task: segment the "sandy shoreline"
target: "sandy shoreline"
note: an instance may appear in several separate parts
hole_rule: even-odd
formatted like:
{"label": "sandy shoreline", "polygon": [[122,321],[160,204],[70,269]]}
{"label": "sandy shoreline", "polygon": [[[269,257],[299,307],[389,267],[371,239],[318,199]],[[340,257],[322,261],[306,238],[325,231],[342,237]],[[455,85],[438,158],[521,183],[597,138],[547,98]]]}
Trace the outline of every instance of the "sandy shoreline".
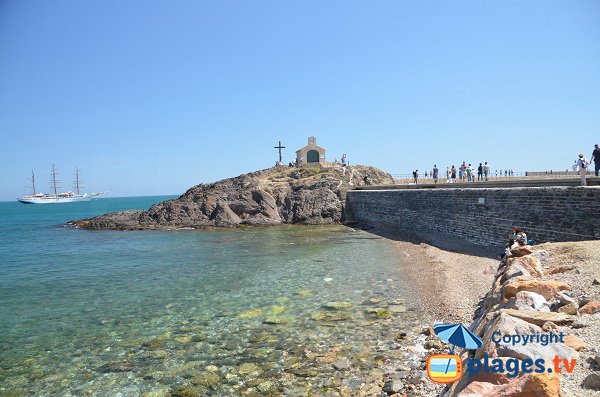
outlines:
{"label": "sandy shoreline", "polygon": [[407,291],[407,299],[421,308],[431,322],[435,320],[445,322],[459,322],[470,324],[477,305],[490,288],[498,265],[498,261],[490,258],[454,252],[446,251],[424,243],[417,244],[403,241],[393,241],[399,257],[400,266],[409,287]]}

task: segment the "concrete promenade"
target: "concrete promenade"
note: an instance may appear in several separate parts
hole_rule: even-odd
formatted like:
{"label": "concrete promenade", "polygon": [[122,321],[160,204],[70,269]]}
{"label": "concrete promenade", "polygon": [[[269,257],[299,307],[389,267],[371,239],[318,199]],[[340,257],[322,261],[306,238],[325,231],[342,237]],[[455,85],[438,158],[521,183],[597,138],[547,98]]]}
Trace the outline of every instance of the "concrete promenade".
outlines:
{"label": "concrete promenade", "polygon": [[[446,183],[446,179],[439,179],[437,184],[433,182],[431,178],[419,180],[419,184],[400,183],[392,185],[378,186],[366,186],[356,187],[352,190],[389,190],[412,189],[485,189],[531,187],[574,187],[582,185],[580,177],[562,178],[545,178],[517,179],[507,178],[500,180],[489,181]],[[586,177],[588,186],[600,186],[600,177],[593,177]]]}

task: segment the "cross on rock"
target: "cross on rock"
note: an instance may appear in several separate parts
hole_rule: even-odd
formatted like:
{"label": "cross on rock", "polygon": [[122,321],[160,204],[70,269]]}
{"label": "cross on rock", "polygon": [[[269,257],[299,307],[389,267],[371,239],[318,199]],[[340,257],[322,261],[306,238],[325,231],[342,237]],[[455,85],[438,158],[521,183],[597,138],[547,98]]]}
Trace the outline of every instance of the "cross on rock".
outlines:
{"label": "cross on rock", "polygon": [[279,155],[279,163],[283,162],[282,161],[282,149],[287,147],[283,146],[282,145],[281,141],[280,140],[278,146],[277,146],[273,148],[278,149]]}

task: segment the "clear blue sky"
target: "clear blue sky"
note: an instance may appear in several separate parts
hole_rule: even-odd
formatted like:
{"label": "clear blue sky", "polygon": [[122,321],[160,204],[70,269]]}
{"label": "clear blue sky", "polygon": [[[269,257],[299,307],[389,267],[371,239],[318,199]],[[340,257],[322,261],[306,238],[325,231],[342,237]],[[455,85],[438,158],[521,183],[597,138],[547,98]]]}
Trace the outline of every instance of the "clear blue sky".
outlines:
{"label": "clear blue sky", "polygon": [[10,200],[25,192],[30,169],[35,168],[41,189],[48,191],[49,167],[54,160],[59,168],[65,187],[70,187],[72,169],[79,166],[90,191],[108,190],[111,195],[143,195],[180,193],[191,186],[270,166],[276,161],[275,145],[280,138],[287,147],[284,160],[289,161],[310,135],[315,135],[331,160],[345,152],[352,164],[370,164],[395,173],[468,162],[490,161],[492,168],[523,170],[566,169],[581,151],[589,157],[595,143],[600,143],[600,1],[585,1],[214,1],[4,0],[0,2],[0,72],[1,200]]}

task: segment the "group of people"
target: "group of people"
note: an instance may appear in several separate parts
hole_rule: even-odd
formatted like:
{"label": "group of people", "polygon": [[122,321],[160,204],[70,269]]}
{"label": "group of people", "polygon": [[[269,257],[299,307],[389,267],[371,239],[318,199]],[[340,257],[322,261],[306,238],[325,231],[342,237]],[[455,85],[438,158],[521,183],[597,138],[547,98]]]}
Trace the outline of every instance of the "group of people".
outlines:
{"label": "group of people", "polygon": [[580,153],[578,157],[573,166],[573,171],[579,172],[581,179],[581,185],[586,187],[587,183],[586,175],[587,176],[589,166],[593,163],[595,168],[595,176],[599,176],[600,170],[600,149],[598,144],[595,145],[590,161],[588,161],[585,157],[583,153]]}
{"label": "group of people", "polygon": [[[467,164],[464,160],[460,167],[456,168],[453,164],[452,168],[448,166],[446,170],[446,183],[453,183],[457,181],[464,182],[487,181],[491,174],[490,168],[487,162],[479,164],[478,168],[473,167],[471,163]],[[425,171],[425,178],[429,177],[433,178],[435,184],[437,183],[439,178],[439,170],[436,164],[429,173]],[[413,173],[413,179],[415,184],[418,184],[419,172],[420,171],[416,170]],[[512,176],[512,170],[505,170],[505,176]],[[496,170],[496,176],[498,176],[498,170]],[[500,169],[500,175],[502,175],[502,171]]]}

